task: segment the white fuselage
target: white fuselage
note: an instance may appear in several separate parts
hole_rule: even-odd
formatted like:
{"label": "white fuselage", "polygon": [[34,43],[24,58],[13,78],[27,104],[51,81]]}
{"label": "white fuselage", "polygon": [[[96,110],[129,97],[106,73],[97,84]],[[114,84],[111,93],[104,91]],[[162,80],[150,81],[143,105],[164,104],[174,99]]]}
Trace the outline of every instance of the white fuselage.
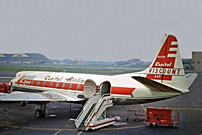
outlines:
{"label": "white fuselage", "polygon": [[[113,98],[116,101],[122,104],[125,104],[126,100],[127,100],[132,103],[129,104],[134,104],[142,102],[148,102],[150,101],[163,99],[173,97],[179,95],[179,93],[165,92],[158,92],[152,91],[144,85],[140,83],[131,77],[134,76],[138,76],[138,73],[125,74],[119,75],[115,75],[111,76],[105,75],[82,74],[74,73],[67,73],[49,72],[27,71],[22,71],[18,73],[17,73],[15,79],[11,80],[10,84],[14,90],[27,91],[37,92],[42,91],[53,91],[57,92],[62,91],[64,92],[84,94],[87,91],[85,90],[86,86],[84,86],[95,82],[96,88],[97,89],[93,92],[101,92],[102,88],[109,89],[103,92],[103,94],[110,93],[110,94]],[[101,84],[105,84],[105,82],[108,88],[103,87],[100,87]],[[90,83],[86,84],[84,83],[88,82]]]}

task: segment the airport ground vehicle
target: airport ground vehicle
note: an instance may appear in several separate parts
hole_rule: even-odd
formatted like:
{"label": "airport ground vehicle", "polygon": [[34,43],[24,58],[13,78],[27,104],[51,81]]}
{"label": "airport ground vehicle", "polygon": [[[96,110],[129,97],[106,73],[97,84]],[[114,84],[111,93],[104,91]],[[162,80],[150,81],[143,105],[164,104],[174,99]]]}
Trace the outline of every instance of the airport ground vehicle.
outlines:
{"label": "airport ground vehicle", "polygon": [[145,122],[149,122],[150,124],[150,126],[157,127],[155,126],[162,125],[167,125],[171,127],[174,125],[180,124],[179,123],[179,111],[175,111],[175,118],[176,119],[172,120],[172,110],[171,108],[167,108],[157,107],[158,108],[152,107],[148,107],[147,110],[146,116],[147,115]]}
{"label": "airport ground vehicle", "polygon": [[10,93],[10,88],[8,83],[0,83],[0,92],[5,93]]}

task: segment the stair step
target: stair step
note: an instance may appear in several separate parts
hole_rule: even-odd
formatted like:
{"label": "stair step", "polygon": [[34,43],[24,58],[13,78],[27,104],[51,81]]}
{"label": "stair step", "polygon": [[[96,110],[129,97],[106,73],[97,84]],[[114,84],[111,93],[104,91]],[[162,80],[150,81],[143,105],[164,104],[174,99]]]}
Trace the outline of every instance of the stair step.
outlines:
{"label": "stair step", "polygon": [[78,130],[80,127],[85,127],[84,124],[85,120],[87,119],[91,112],[94,107],[95,107],[96,103],[94,104],[93,104],[89,110],[89,111],[84,118],[81,123],[79,127],[78,126]]}
{"label": "stair step", "polygon": [[86,127],[84,126],[82,126],[77,129],[80,130],[85,131],[86,129]]}

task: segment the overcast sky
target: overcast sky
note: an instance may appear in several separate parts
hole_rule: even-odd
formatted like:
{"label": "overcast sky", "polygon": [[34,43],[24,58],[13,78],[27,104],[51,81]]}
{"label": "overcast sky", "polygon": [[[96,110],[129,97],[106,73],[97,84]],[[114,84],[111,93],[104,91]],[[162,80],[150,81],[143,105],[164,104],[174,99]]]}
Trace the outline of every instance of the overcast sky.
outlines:
{"label": "overcast sky", "polygon": [[98,61],[113,61],[126,60],[135,58],[139,58],[144,61],[153,61],[159,47],[161,39],[163,38],[165,34],[172,34],[176,36],[178,40],[181,56],[184,58],[191,58],[191,51],[202,51],[202,0],[171,0],[167,1],[159,0],[82,0],[84,1],[75,0],[0,0],[0,53],[40,53],[51,59],[93,60]]}

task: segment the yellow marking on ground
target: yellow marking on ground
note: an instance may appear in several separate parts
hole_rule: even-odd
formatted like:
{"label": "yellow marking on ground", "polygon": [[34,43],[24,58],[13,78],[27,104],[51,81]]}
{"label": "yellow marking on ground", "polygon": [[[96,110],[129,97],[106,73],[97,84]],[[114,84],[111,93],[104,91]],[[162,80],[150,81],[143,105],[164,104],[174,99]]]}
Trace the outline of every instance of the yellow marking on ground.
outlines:
{"label": "yellow marking on ground", "polygon": [[146,109],[142,103],[141,105],[142,107],[145,112],[146,112]]}
{"label": "yellow marking on ground", "polygon": [[81,135],[83,132],[84,131],[80,131],[77,135]]}
{"label": "yellow marking on ground", "polygon": [[53,135],[56,135],[63,130],[59,130]]}
{"label": "yellow marking on ground", "polygon": [[55,131],[60,130],[63,131],[61,130],[68,131],[76,131],[76,129],[68,129],[54,128],[40,128],[26,127],[21,127],[21,128],[33,130],[54,130]]}
{"label": "yellow marking on ground", "polygon": [[20,126],[14,126],[3,124],[1,124],[0,127],[6,126],[7,127],[16,128],[20,128]]}

